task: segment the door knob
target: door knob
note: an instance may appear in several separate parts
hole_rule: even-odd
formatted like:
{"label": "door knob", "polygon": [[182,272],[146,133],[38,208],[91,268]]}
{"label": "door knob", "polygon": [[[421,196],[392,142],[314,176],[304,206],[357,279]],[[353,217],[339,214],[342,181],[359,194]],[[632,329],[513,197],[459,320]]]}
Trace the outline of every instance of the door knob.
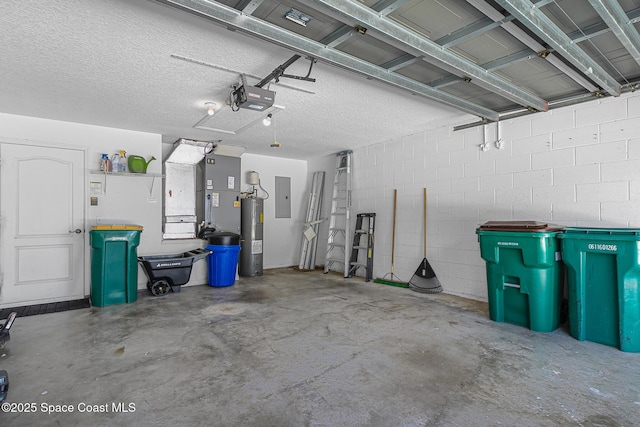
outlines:
{"label": "door knob", "polygon": [[69,232],[69,233],[73,233],[78,234],[82,233],[82,230],[78,228],[77,229],[70,231]]}

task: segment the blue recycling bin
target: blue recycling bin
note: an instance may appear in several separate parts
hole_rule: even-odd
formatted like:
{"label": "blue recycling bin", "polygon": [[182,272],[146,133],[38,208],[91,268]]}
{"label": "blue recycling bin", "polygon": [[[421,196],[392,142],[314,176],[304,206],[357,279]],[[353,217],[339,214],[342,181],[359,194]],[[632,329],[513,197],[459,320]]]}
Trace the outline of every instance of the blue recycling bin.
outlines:
{"label": "blue recycling bin", "polygon": [[235,281],[239,255],[240,249],[240,235],[235,233],[223,232],[215,232],[207,238],[209,244],[204,247],[212,253],[207,257],[208,265],[208,284],[213,287],[224,287],[233,285]]}

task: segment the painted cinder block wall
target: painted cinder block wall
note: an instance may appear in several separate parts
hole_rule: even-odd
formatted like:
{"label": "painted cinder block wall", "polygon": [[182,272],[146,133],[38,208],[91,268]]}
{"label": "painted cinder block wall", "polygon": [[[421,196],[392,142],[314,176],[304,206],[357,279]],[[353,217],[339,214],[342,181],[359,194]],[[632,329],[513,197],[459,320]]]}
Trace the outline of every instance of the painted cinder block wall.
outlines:
{"label": "painted cinder block wall", "polygon": [[[390,271],[393,191],[398,190],[395,251],[395,272],[404,282],[409,280],[423,257],[422,240],[422,188],[428,188],[427,231],[427,256],[446,292],[480,300],[487,300],[485,265],[481,258],[475,228],[488,220],[539,220],[570,226],[618,227],[640,227],[640,94],[628,94],[617,98],[609,98],[522,117],[495,124],[458,131],[449,126],[397,138],[354,151],[353,198],[353,213],[373,211],[377,214],[374,266],[374,276],[379,278]],[[308,171],[326,170],[328,179],[324,202],[325,218],[329,213],[331,184],[333,179],[333,155],[310,161]],[[322,242],[317,264],[323,264],[326,242]],[[490,148],[485,152],[479,148],[484,141],[489,141]],[[503,149],[496,148],[498,127]],[[322,236],[326,236],[326,224],[322,224]]]}

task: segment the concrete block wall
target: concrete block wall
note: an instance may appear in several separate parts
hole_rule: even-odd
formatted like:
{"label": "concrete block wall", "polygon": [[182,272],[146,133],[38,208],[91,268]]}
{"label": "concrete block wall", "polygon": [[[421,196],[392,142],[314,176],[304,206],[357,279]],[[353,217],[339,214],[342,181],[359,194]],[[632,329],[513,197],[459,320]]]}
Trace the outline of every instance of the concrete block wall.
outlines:
{"label": "concrete block wall", "polygon": [[[456,132],[449,126],[397,138],[354,151],[354,174],[353,213],[372,211],[377,213],[374,265],[374,276],[381,277],[390,271],[393,206],[393,189],[398,191],[394,265],[396,275],[403,281],[409,281],[423,257],[422,238],[422,189],[426,186],[428,194],[427,225],[427,256],[446,292],[480,300],[487,300],[485,265],[481,258],[475,228],[488,220],[539,220],[570,226],[618,227],[640,227],[640,95],[630,94],[615,98],[609,98]],[[309,162],[309,173],[327,163],[326,158]],[[489,150],[481,151],[480,144],[489,141]],[[502,150],[495,146],[499,138],[503,144]]]}

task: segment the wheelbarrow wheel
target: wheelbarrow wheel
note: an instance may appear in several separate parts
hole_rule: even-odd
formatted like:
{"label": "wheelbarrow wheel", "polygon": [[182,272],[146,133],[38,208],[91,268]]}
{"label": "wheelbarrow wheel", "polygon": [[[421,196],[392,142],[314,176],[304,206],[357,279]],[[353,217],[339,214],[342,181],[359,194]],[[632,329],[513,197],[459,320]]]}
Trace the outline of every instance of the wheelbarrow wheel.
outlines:
{"label": "wheelbarrow wheel", "polygon": [[155,296],[163,296],[167,294],[170,290],[170,285],[167,280],[161,279],[154,282],[153,283],[150,288],[151,293]]}
{"label": "wheelbarrow wheel", "polygon": [[8,376],[7,371],[3,370],[0,370],[0,402],[2,402],[6,399],[9,387],[9,380]]}

